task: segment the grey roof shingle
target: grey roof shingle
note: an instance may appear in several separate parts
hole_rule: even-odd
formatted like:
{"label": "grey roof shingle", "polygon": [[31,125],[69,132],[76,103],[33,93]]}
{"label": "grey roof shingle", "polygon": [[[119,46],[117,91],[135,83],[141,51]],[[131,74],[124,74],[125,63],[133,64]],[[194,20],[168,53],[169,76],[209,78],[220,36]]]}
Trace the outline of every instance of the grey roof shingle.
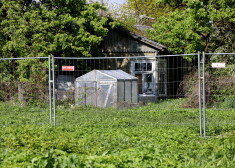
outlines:
{"label": "grey roof shingle", "polygon": [[167,47],[154,41],[150,40],[150,39],[140,35],[138,35],[125,29],[125,31],[124,29],[121,31],[124,31],[129,35],[133,38],[139,41],[152,47],[158,49],[162,51],[165,51]]}

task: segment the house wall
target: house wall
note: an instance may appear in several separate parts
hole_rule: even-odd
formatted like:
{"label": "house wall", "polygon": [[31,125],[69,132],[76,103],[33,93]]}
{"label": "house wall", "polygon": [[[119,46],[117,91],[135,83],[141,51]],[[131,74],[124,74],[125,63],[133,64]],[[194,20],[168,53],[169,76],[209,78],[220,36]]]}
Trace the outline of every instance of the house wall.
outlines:
{"label": "house wall", "polygon": [[[117,29],[110,31],[108,36],[105,39],[102,45],[102,51],[105,57],[124,57],[143,56],[156,56],[159,54],[159,50],[148,45],[147,44],[137,40],[132,37],[125,32],[124,32]],[[158,87],[157,85],[158,81],[157,62],[155,58],[152,58],[149,60],[154,61],[154,66],[155,66],[153,74],[154,75],[155,91],[155,95],[143,95],[139,96],[139,100],[144,102],[149,101],[156,101],[157,99],[157,91]],[[133,75],[133,66],[131,63],[130,59],[126,58],[128,59],[121,59],[116,61],[117,68],[120,69],[124,70],[124,71]]]}
{"label": "house wall", "polygon": [[104,40],[102,44],[102,52],[103,52],[105,56],[109,57],[110,56],[128,56],[126,57],[133,56],[150,56],[154,55],[155,56],[158,51],[152,47],[140,42],[128,35],[124,32],[117,30],[111,30],[109,34]]}
{"label": "house wall", "polygon": [[167,93],[168,93],[167,97],[170,98],[178,98],[183,96],[182,93],[181,83],[184,79],[184,77],[185,75],[190,73],[193,71],[197,71],[197,60],[195,59],[193,59],[191,63],[191,61],[188,61],[181,56],[178,56],[174,57],[168,57],[167,60],[168,68],[167,66],[168,74],[168,80]]}

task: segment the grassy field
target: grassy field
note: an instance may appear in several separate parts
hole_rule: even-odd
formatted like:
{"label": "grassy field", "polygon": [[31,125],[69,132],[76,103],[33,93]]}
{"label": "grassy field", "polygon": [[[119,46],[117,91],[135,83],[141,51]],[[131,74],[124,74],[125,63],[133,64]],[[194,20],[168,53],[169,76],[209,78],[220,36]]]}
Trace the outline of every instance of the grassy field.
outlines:
{"label": "grassy field", "polygon": [[45,106],[27,107],[4,103],[0,103],[1,126],[0,133],[0,167],[4,168],[25,167],[34,167],[49,168],[54,167],[58,168],[85,167],[131,167],[135,168],[156,167],[222,167],[235,167],[235,123],[234,111],[230,110],[220,110],[212,109],[208,110],[208,134],[210,137],[205,138],[199,137],[199,120],[198,109],[182,108],[183,99],[176,100],[168,100],[157,103],[150,103],[143,106],[126,109],[113,109],[109,108],[103,109],[88,107],[79,107],[68,105],[61,105],[57,107],[57,127],[49,126],[49,109]]}

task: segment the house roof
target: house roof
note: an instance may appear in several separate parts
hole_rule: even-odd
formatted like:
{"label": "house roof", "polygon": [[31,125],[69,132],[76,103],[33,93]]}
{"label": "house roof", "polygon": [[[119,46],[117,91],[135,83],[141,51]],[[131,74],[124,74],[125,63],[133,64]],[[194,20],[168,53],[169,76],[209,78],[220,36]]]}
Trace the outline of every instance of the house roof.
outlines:
{"label": "house roof", "polygon": [[134,28],[142,32],[144,32],[148,29],[154,29],[150,26],[138,24],[136,24],[135,23]]}
{"label": "house roof", "polygon": [[139,35],[128,30],[123,28],[119,28],[120,31],[124,32],[128,35],[132,37],[132,38],[136,40],[152,47],[159,50],[164,51],[165,51],[167,47],[161,44],[151,40],[148,38],[141,35]]}

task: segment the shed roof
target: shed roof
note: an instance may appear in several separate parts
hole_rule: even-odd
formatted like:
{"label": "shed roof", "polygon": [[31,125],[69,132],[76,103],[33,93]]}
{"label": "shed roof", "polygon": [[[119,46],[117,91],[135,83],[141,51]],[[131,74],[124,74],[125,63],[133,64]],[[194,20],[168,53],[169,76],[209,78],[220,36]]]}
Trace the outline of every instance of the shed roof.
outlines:
{"label": "shed roof", "polygon": [[96,71],[100,71],[100,72],[110,76],[114,78],[119,80],[124,79],[131,79],[129,80],[133,79],[137,79],[137,78],[121,70],[98,70]]}
{"label": "shed roof", "polygon": [[101,81],[110,80],[137,80],[137,78],[121,70],[93,70],[77,78],[76,81],[94,81],[103,80]]}

